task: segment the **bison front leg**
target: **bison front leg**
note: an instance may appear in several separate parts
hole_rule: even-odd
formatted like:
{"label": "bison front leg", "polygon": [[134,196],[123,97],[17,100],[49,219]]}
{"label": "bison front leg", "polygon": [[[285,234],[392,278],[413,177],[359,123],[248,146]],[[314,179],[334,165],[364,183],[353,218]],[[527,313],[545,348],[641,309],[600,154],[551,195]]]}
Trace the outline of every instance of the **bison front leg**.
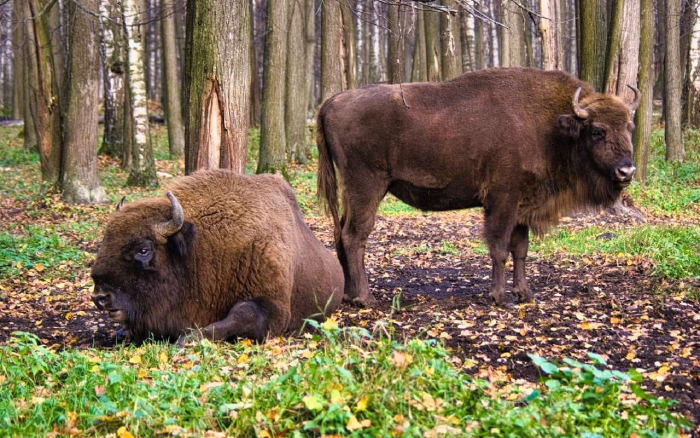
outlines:
{"label": "bison front leg", "polygon": [[518,298],[520,302],[528,302],[533,300],[533,296],[529,289],[527,282],[525,268],[525,261],[527,256],[529,241],[529,229],[527,225],[519,224],[513,230],[510,241],[510,251],[512,255],[514,264],[514,287],[513,292]]}
{"label": "bison front leg", "polygon": [[214,341],[241,338],[247,338],[261,343],[269,333],[280,334],[287,328],[291,313],[280,305],[264,301],[249,300],[236,303],[223,320],[211,324],[191,334],[189,338],[204,338]]}
{"label": "bison front leg", "polygon": [[508,252],[511,235],[516,223],[516,213],[514,207],[517,203],[517,199],[513,200],[505,196],[495,196],[494,199],[488,200],[485,204],[485,233],[490,255],[492,262],[492,273],[490,294],[498,306],[505,306],[510,303],[505,292],[505,264],[508,256]]}

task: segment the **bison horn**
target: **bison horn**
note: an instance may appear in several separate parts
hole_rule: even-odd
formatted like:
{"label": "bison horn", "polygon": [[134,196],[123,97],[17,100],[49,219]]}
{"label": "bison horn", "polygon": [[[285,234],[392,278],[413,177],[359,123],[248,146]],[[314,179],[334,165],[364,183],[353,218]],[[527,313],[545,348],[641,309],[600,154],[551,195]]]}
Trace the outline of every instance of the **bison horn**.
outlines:
{"label": "bison horn", "polygon": [[572,102],[573,109],[575,114],[581,119],[585,119],[589,117],[589,113],[586,109],[579,106],[579,99],[582,88],[578,87],[574,95]]}
{"label": "bison horn", "polygon": [[170,200],[172,211],[172,219],[169,221],[157,224],[155,230],[157,233],[166,238],[178,232],[184,224],[184,218],[183,209],[175,196],[171,192],[167,192],[167,195]]}
{"label": "bison horn", "polygon": [[628,84],[627,86],[633,91],[635,96],[633,100],[629,105],[630,109],[633,113],[637,108],[639,104],[641,98],[641,94],[640,90],[636,87]]}
{"label": "bison horn", "polygon": [[120,200],[116,206],[116,212],[119,212],[122,207],[123,207],[126,197],[126,195],[124,195]]}

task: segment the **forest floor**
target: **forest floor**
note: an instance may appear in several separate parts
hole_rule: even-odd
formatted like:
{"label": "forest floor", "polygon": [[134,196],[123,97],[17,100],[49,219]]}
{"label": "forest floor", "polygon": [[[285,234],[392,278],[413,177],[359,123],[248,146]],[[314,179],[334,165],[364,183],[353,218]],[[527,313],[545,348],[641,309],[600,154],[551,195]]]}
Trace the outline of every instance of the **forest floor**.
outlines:
{"label": "forest floor", "polygon": [[[409,339],[435,339],[446,347],[451,365],[477,378],[496,383],[499,388],[532,387],[542,376],[542,367],[535,366],[528,354],[540,355],[560,364],[564,357],[584,362],[592,352],[605,359],[607,369],[638,371],[644,378],[641,388],[656,396],[679,402],[672,410],[686,415],[698,428],[700,424],[700,198],[700,165],[692,163],[671,167],[654,158],[646,187],[635,183],[629,192],[648,219],[641,223],[626,217],[592,214],[564,218],[559,229],[532,241],[527,275],[537,302],[504,309],[493,306],[488,296],[490,262],[481,239],[481,212],[476,210],[444,213],[420,213],[392,198],[383,203],[367,248],[366,262],[371,289],[378,303],[373,309],[360,309],[344,305],[335,318],[341,327],[361,326],[376,334],[385,333],[405,346]],[[39,196],[37,156],[21,151],[16,128],[0,128],[1,138],[0,149],[0,346],[18,331],[37,334],[40,343],[52,349],[104,350],[114,347],[116,326],[96,310],[89,297],[92,286],[88,271],[98,247],[102,229],[113,206],[68,206],[55,195]],[[312,165],[291,167],[290,178],[308,222],[315,234],[331,249],[332,225],[315,207],[315,177]],[[114,204],[126,193],[130,200],[158,194],[162,191],[125,188],[124,178],[115,161],[101,156],[101,177]],[[164,133],[156,129],[154,136],[158,166],[165,186],[169,176],[182,174],[182,163],[165,160]],[[662,133],[654,132],[655,153],[657,158]],[[302,335],[296,340],[305,345]]]}

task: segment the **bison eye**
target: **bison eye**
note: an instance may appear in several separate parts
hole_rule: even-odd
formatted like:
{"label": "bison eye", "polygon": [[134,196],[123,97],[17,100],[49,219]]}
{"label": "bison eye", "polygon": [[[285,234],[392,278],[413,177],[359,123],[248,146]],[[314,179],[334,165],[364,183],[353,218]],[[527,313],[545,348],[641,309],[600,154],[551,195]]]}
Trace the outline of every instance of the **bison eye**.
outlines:
{"label": "bison eye", "polygon": [[139,251],[139,255],[145,256],[146,255],[150,252],[150,249],[146,248],[141,248]]}
{"label": "bison eye", "polygon": [[591,130],[591,134],[593,138],[597,140],[603,138],[605,134],[604,131],[601,130],[597,128],[592,128]]}

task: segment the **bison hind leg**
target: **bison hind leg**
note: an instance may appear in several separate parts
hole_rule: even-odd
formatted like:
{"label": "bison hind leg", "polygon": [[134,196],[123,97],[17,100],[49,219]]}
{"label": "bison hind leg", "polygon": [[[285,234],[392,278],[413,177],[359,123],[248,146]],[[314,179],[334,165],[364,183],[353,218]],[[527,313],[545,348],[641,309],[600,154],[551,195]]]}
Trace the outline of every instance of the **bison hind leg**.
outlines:
{"label": "bison hind leg", "polygon": [[533,301],[533,295],[528,286],[525,269],[525,262],[527,255],[529,243],[529,229],[527,225],[519,224],[514,229],[511,236],[509,249],[513,258],[513,267],[514,271],[513,280],[513,292],[518,298],[520,302],[528,302]]}

